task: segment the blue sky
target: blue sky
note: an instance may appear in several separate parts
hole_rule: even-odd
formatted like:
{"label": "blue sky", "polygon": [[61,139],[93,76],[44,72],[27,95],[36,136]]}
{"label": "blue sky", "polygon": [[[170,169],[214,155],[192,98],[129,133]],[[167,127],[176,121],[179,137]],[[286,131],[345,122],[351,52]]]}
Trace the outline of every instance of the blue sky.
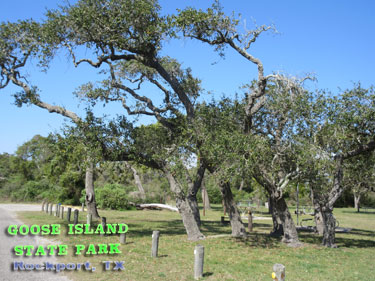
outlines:
{"label": "blue sky", "polygon": [[[261,59],[264,64],[266,74],[276,71],[302,76],[306,73],[314,73],[317,79],[316,83],[309,84],[310,89],[328,89],[337,94],[340,89],[350,88],[354,82],[361,82],[365,88],[375,83],[375,18],[372,13],[375,9],[375,2],[369,0],[365,1],[334,0],[330,1],[313,0],[284,0],[262,1],[238,0],[222,0],[225,12],[241,13],[243,21],[250,30],[254,19],[258,25],[274,23],[280,34],[267,33],[260,37],[252,50],[252,54]],[[228,49],[226,59],[219,58],[209,46],[187,40],[165,44],[164,52],[182,62],[184,67],[191,67],[194,75],[202,79],[204,88],[213,93],[203,98],[209,99],[241,92],[238,87],[256,77],[256,67]],[[37,134],[46,136],[50,132],[58,132],[65,120],[60,116],[32,106],[19,108],[14,105],[11,95],[15,90],[14,86],[0,91],[0,153],[6,152],[13,153],[17,147]],[[82,83],[98,79],[96,70],[84,66],[77,69],[63,56],[57,56],[47,74],[41,73],[35,65],[28,66],[29,79],[42,90],[41,97],[51,103],[64,106],[80,113],[85,106],[77,107],[78,102],[71,93]],[[19,19],[31,18],[38,20],[42,18],[46,8],[54,8],[65,1],[47,0],[13,0],[2,3],[0,14],[0,21],[15,21]],[[210,6],[211,1],[160,0],[164,13],[171,13],[177,8],[189,6],[204,8]],[[103,109],[97,112],[107,114],[124,111],[117,104]]]}

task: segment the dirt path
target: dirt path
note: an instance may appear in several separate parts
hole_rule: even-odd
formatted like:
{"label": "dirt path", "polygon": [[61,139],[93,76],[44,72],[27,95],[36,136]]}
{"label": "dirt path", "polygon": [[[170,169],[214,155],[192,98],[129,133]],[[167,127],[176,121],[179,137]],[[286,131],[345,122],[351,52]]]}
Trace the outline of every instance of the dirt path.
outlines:
{"label": "dirt path", "polygon": [[23,224],[20,220],[16,218],[16,211],[40,211],[40,205],[12,204],[0,204],[0,281],[18,281],[22,280],[31,281],[68,281],[71,280],[59,273],[55,273],[54,271],[36,270],[13,271],[13,262],[22,262],[30,264],[40,264],[42,265],[46,262],[53,264],[59,261],[54,256],[36,257],[15,256],[13,249],[15,245],[46,245],[52,243],[46,239],[39,236],[32,236],[28,235],[24,236],[11,236],[7,234],[8,226],[14,224],[19,225]]}

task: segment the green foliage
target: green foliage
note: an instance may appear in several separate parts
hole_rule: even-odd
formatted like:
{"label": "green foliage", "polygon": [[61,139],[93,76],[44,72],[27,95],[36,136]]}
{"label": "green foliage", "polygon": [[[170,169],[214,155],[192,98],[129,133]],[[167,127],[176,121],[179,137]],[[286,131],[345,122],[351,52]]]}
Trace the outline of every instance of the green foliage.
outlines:
{"label": "green foliage", "polygon": [[165,33],[165,26],[163,18],[158,14],[159,8],[157,1],[134,0],[81,0],[74,4],[62,7],[59,9],[48,13],[47,29],[50,37],[55,39],[55,42],[62,42],[77,45],[84,45],[89,48],[93,47],[109,53],[114,49],[119,50],[126,50],[140,54],[147,54],[154,53],[159,46],[162,35]]}
{"label": "green foliage", "polygon": [[[132,208],[129,204],[129,193],[132,188],[130,189],[124,186],[117,184],[105,184],[107,185],[97,187],[95,191],[95,199],[97,204],[99,208],[107,209],[124,210]],[[81,202],[84,202],[85,198],[85,190],[82,190]]]}

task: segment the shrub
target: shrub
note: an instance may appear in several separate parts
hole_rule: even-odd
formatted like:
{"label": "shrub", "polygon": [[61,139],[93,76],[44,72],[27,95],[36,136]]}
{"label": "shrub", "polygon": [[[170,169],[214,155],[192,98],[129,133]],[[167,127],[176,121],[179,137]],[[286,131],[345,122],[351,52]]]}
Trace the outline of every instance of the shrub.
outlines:
{"label": "shrub", "polygon": [[[117,184],[105,184],[107,185],[97,187],[95,190],[95,199],[97,204],[99,208],[108,209],[123,210],[131,208],[128,197],[129,190],[125,186]],[[82,196],[80,200],[81,202],[85,202],[85,190],[82,191]]]}

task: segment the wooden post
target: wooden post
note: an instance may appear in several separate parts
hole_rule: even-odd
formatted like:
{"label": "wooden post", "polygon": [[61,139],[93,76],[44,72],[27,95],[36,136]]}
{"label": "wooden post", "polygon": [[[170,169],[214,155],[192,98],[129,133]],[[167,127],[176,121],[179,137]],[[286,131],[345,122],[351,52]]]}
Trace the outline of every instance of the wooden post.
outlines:
{"label": "wooden post", "polygon": [[204,257],[204,246],[200,245],[196,245],[195,248],[194,253],[195,257],[194,268],[194,279],[199,279],[203,277],[203,273]]}
{"label": "wooden post", "polygon": [[57,218],[59,210],[59,206],[57,203],[55,206],[56,210],[55,208],[55,212],[54,216],[56,216]]}
{"label": "wooden post", "polygon": [[91,227],[92,221],[92,214],[87,214],[87,225],[88,223]]}
{"label": "wooden post", "polygon": [[159,239],[160,231],[153,231],[152,238],[152,242],[151,257],[157,257],[158,255],[158,249]]}
{"label": "wooden post", "polygon": [[45,212],[48,213],[48,211],[49,203],[47,202],[46,201]]}
{"label": "wooden post", "polygon": [[121,233],[120,236],[120,243],[122,244],[126,244],[126,233]]}
{"label": "wooden post", "polygon": [[71,210],[73,210],[69,207],[68,206],[67,213],[67,221],[70,222],[71,220]]}
{"label": "wooden post", "polygon": [[42,206],[42,208],[41,209],[43,213],[44,209],[45,201],[43,199]]}
{"label": "wooden post", "polygon": [[[101,222],[104,232],[106,231],[106,217],[102,217],[101,220]],[[104,234],[100,234],[103,236],[104,236]]]}
{"label": "wooden post", "polygon": [[50,207],[49,214],[52,215],[53,208],[53,204],[51,202]]}
{"label": "wooden post", "polygon": [[61,206],[60,217],[62,220],[64,217],[64,206]]}
{"label": "wooden post", "polygon": [[272,277],[274,281],[285,281],[285,266],[281,264],[274,264],[273,269]]}
{"label": "wooden post", "polygon": [[74,222],[73,220],[74,225],[78,224],[79,210],[75,209],[74,212]]}
{"label": "wooden post", "polygon": [[82,203],[82,210],[80,211],[84,212],[85,203]]}
{"label": "wooden post", "polygon": [[248,231],[249,233],[253,231],[253,227],[252,214],[251,209],[250,208],[248,211]]}

